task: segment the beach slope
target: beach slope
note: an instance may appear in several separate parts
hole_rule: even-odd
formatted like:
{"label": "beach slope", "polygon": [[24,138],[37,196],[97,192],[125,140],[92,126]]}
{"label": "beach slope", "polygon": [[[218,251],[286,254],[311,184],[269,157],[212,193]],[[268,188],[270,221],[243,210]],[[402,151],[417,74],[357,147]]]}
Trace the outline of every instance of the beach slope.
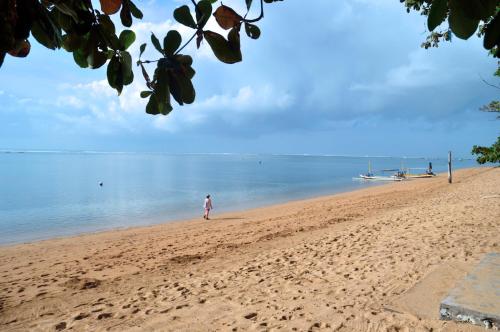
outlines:
{"label": "beach slope", "polygon": [[0,331],[48,330],[99,331],[244,331],[249,330],[320,331],[480,331],[484,329],[439,320],[439,302],[460,278],[473,268],[486,253],[500,251],[500,168],[478,168],[454,172],[454,184],[448,185],[445,174],[435,178],[395,183],[359,191],[222,215],[214,214],[211,221],[196,220],[72,237],[4,247],[0,247]]}

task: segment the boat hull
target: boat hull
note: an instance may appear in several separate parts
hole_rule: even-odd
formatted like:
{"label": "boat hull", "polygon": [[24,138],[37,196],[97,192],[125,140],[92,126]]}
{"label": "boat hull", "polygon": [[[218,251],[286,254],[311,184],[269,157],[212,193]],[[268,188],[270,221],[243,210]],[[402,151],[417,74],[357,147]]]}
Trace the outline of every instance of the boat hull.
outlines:
{"label": "boat hull", "polygon": [[399,177],[391,176],[372,176],[360,175],[360,178],[367,180],[374,181],[402,181],[403,179]]}
{"label": "boat hull", "polygon": [[432,174],[416,174],[414,175],[408,174],[404,176],[407,178],[431,178],[436,176]]}

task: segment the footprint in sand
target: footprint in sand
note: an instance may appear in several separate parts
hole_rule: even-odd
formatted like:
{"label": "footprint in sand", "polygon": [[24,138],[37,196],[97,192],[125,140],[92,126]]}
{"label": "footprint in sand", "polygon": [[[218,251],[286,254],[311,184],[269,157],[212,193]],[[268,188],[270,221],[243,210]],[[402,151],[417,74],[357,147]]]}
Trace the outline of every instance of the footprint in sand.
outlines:
{"label": "footprint in sand", "polygon": [[57,331],[61,331],[65,329],[66,329],[67,325],[67,323],[65,322],[61,322],[59,323],[55,326],[55,330]]}
{"label": "footprint in sand", "polygon": [[257,315],[257,313],[253,313],[255,312],[247,314],[243,317],[246,319],[252,319],[256,317]]}
{"label": "footprint in sand", "polygon": [[103,314],[99,314],[97,317],[98,320],[106,319],[109,318],[110,318],[114,315],[111,313],[101,313]]}
{"label": "footprint in sand", "polygon": [[74,316],[74,320],[81,320],[86,318],[90,316],[88,313],[82,313],[78,314],[75,318]]}

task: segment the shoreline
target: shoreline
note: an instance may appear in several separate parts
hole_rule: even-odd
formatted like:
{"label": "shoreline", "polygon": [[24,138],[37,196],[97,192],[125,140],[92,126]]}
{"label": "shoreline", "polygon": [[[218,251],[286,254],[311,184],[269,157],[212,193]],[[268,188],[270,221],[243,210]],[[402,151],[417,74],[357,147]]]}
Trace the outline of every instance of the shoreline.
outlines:
{"label": "shoreline", "polygon": [[487,252],[500,251],[500,168],[474,168],[454,172],[454,183],[449,186],[445,176],[385,185],[254,209],[221,214],[209,221],[194,219],[170,223],[89,234],[0,247],[0,329],[4,331],[20,331],[31,329],[46,331],[62,330],[125,331],[159,330],[180,331],[228,330],[331,330],[348,331],[408,329],[412,330],[477,331],[472,327],[438,320],[439,299]]}
{"label": "shoreline", "polygon": [[[102,233],[122,231],[132,230],[136,228],[148,228],[158,226],[181,223],[186,223],[198,221],[198,218],[193,217],[191,218],[165,220],[148,224],[141,224],[126,226],[122,226],[93,231],[88,231],[78,232],[73,234],[49,236],[32,240],[8,242],[4,243],[0,242],[0,249],[6,247],[31,244],[36,243],[55,240],[62,240],[68,238],[78,238],[84,236],[88,236],[97,235]],[[401,182],[393,181],[385,182],[379,181],[381,182],[374,182],[369,186],[362,188],[354,188],[350,187],[345,189],[339,189],[328,194],[313,195],[309,197],[293,199],[284,201],[272,202],[268,204],[245,208],[238,208],[234,210],[230,209],[225,209],[218,215],[222,217],[229,214],[240,213],[245,213],[250,211],[274,207],[278,207],[286,204],[306,202],[306,201],[324,198],[330,198],[339,195],[353,193],[360,191],[368,190],[382,186],[397,185]],[[447,173],[440,173],[435,177],[442,177]],[[475,168],[465,168],[462,170],[473,169],[477,169]],[[410,181],[415,181],[415,179],[411,179]],[[204,211],[200,210],[200,214]],[[213,219],[210,220],[217,220],[217,218]]]}
{"label": "shoreline", "polygon": [[[334,198],[339,195],[350,194],[371,190],[383,186],[397,186],[404,182],[415,181],[428,180],[430,179],[411,179],[406,181],[371,182],[372,184],[363,188],[352,188],[340,189],[328,194],[314,195],[310,197],[300,198],[279,202],[272,202],[268,204],[259,206],[232,210],[224,210],[219,214],[215,214],[219,217],[209,219],[212,221],[217,221],[217,218],[223,218],[227,215],[241,213],[245,214],[250,212],[273,207],[278,208],[284,205],[291,204],[299,204],[320,199],[325,199]],[[8,247],[19,246],[39,243],[43,242],[70,239],[77,239],[83,237],[97,235],[110,232],[121,232],[132,231],[135,229],[147,229],[158,226],[166,226],[172,224],[179,224],[190,223],[200,221],[204,221],[194,217],[188,218],[167,220],[156,222],[149,224],[142,224],[127,226],[123,226],[112,228],[86,232],[80,232],[72,234],[57,236],[49,236],[38,239],[23,241],[8,242],[4,243],[0,242],[0,249]],[[463,168],[455,171],[480,169],[484,167],[473,167],[471,168]],[[448,174],[443,172],[431,179],[442,178]]]}
{"label": "shoreline", "polygon": [[[11,245],[124,228],[197,218],[202,199],[209,192],[215,195],[216,213],[232,212],[283,203],[289,201],[340,193],[371,186],[375,183],[364,184],[351,178],[366,171],[366,160],[359,158],[342,162],[337,156],[325,161],[316,157],[271,157],[267,159],[258,157],[246,158],[242,156],[201,158],[127,157],[110,157],[100,158],[74,157],[69,158],[61,156],[47,159],[39,157],[27,160],[24,165],[34,162],[33,168],[24,170],[29,174],[26,181],[18,177],[16,172],[8,171],[6,175],[9,179],[1,192],[8,198],[0,207],[4,212],[0,218],[0,246]],[[144,160],[154,160],[151,165],[170,167],[179,162],[191,164],[192,180],[184,173],[178,180],[167,174],[155,180],[151,169],[142,176],[131,176],[142,167]],[[218,162],[224,165],[219,171],[225,174],[221,179],[214,178],[207,182],[200,176],[201,166],[218,169]],[[78,177],[64,173],[58,175],[52,171],[60,164],[70,165],[78,171]],[[383,159],[378,162],[380,169],[392,167],[395,161]],[[120,163],[121,172],[112,172],[110,161]],[[421,160],[409,159],[407,167],[424,164]],[[444,170],[443,162],[434,161],[435,172]],[[471,162],[456,163],[457,168],[474,166]],[[48,177],[39,181],[35,177],[46,172]],[[90,163],[94,166],[87,170],[79,166]],[[102,187],[95,185],[102,179],[107,184]],[[283,167],[290,169],[283,174]],[[16,163],[15,157],[9,164]]]}

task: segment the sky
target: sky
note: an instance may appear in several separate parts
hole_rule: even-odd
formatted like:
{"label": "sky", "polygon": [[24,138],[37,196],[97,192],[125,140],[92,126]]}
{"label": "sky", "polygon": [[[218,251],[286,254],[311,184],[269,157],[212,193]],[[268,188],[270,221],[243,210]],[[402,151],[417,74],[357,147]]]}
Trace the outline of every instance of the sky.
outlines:
{"label": "sky", "polygon": [[[491,145],[500,132],[495,116],[477,110],[499,96],[498,90],[487,86],[481,78],[495,83],[496,60],[486,54],[480,39],[474,37],[465,42],[455,37],[452,42],[427,50],[420,47],[426,36],[425,18],[415,13],[407,14],[402,4],[394,0],[314,0],[308,1],[286,0],[265,5],[265,18],[258,24],[262,32],[260,40],[252,40],[242,35],[243,62],[232,65],[220,63],[205,44],[198,50],[191,44],[185,51],[194,57],[196,100],[194,104],[181,107],[174,102],[174,111],[168,116],[151,116],[144,112],[146,100],[139,98],[139,92],[145,89],[144,79],[136,69],[134,83],[126,87],[120,97],[107,84],[105,67],[95,70],[78,68],[68,52],[48,50],[33,41],[30,55],[25,60],[7,56],[0,70],[0,150],[64,150],[187,153],[246,153],[445,157],[449,150],[462,157],[469,157],[472,144]],[[161,39],[171,29],[178,29],[186,40],[191,32],[173,21],[172,11],[188,0],[162,1],[135,1],[143,11],[144,19],[133,23],[138,38],[129,51],[136,60],[140,44],[149,40],[151,30]],[[223,3],[243,12],[244,0],[228,0]],[[157,59],[150,43],[143,58]],[[219,32],[213,19],[207,28]]]}

